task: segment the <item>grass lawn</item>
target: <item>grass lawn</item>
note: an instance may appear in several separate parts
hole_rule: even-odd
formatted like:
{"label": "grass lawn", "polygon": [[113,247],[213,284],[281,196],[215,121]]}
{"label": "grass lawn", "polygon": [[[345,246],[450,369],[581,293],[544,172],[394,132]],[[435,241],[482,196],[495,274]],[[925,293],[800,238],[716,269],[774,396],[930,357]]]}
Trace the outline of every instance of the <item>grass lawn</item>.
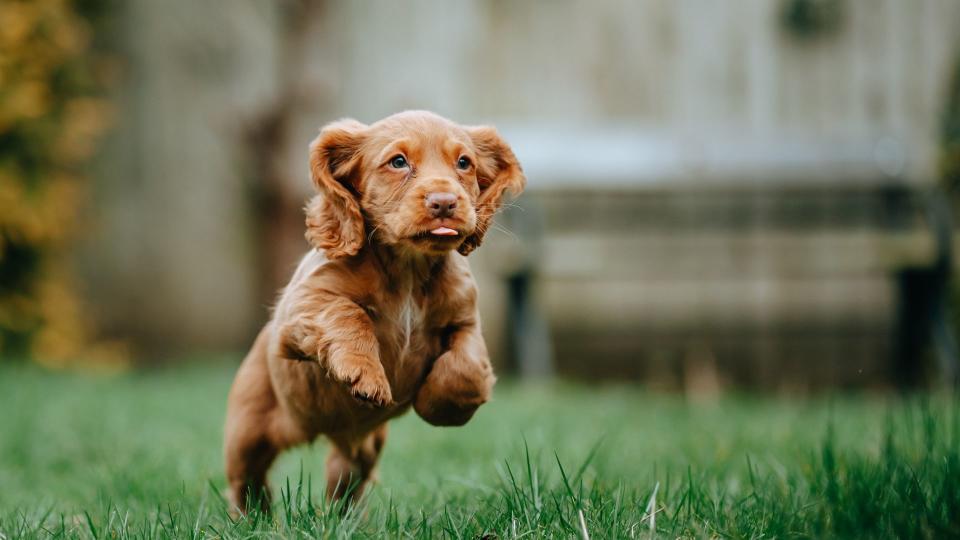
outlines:
{"label": "grass lawn", "polygon": [[691,404],[678,397],[651,393],[632,387],[589,387],[561,384],[526,386],[501,382],[492,401],[465,428],[433,428],[411,413],[393,423],[380,470],[380,481],[361,505],[343,512],[321,501],[324,442],[285,453],[271,475],[276,494],[273,514],[230,520],[219,494],[224,485],[220,445],[224,403],[234,368],[223,363],[109,377],[45,372],[29,367],[0,366],[0,537],[184,538],[339,537],[572,538],[588,533],[591,538],[708,537],[960,537],[960,411],[957,400],[940,395],[902,400],[872,396],[784,400],[732,396],[712,404]]}

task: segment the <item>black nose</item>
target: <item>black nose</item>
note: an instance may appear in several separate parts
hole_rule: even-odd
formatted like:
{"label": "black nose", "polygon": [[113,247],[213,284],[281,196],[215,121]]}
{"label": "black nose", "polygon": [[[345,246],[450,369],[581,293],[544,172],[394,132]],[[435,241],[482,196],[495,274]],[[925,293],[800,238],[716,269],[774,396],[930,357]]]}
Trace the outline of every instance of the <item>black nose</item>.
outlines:
{"label": "black nose", "polygon": [[435,218],[443,218],[452,216],[457,205],[457,198],[454,194],[446,192],[434,192],[426,195],[425,200],[425,204],[431,216]]}

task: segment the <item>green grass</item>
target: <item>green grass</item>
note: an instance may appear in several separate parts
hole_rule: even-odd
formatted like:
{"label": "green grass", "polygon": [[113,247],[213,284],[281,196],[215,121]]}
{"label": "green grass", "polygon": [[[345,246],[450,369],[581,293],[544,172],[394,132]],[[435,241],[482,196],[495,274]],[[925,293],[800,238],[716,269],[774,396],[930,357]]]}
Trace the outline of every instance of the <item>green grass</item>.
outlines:
{"label": "green grass", "polygon": [[[679,397],[646,392],[636,388],[500,384],[493,400],[465,428],[434,429],[412,414],[393,422],[377,484],[360,506],[343,511],[322,501],[323,442],[286,453],[270,475],[277,494],[273,513],[231,521],[222,498],[221,422],[233,368],[219,364],[110,377],[48,373],[25,367],[0,367],[0,538],[41,537],[133,538],[390,537],[514,538],[579,537],[585,527],[591,538],[710,537],[960,537],[960,414],[956,400],[940,395],[901,400],[890,397],[854,396],[793,400],[730,397],[713,404],[691,404]],[[651,532],[650,509],[655,509],[655,532]]]}

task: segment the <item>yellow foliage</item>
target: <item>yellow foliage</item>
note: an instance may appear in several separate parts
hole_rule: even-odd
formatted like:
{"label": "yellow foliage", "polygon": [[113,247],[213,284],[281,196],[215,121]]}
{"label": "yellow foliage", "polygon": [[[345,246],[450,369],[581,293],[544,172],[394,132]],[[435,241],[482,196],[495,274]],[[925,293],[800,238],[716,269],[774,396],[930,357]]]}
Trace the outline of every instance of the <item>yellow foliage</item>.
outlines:
{"label": "yellow foliage", "polygon": [[49,366],[63,367],[83,360],[119,365],[126,359],[122,346],[91,342],[90,320],[79,300],[70,271],[69,252],[87,189],[86,167],[96,151],[99,138],[109,124],[110,106],[102,97],[102,83],[97,81],[101,53],[91,48],[92,28],[73,0],[49,0],[9,1],[0,2],[0,142],[0,258],[0,356],[27,356]]}

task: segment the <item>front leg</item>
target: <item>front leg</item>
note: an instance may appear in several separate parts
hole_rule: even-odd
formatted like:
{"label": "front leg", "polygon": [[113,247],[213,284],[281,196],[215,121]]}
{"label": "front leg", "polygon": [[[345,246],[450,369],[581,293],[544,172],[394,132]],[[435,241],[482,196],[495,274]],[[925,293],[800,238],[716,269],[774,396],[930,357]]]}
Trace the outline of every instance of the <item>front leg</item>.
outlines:
{"label": "front leg", "polygon": [[371,319],[361,307],[347,298],[331,294],[322,294],[304,302],[303,313],[289,317],[290,321],[279,328],[278,335],[281,355],[292,360],[317,360],[327,369],[331,378],[347,386],[352,396],[361,401],[379,407],[384,407],[392,403],[392,393],[380,359],[378,343]]}
{"label": "front leg", "polygon": [[427,376],[414,401],[414,408],[419,416],[431,424],[439,426],[457,426],[465,424],[473,415],[478,407],[489,399],[495,379],[484,342],[480,331],[479,324],[472,322],[456,328],[450,336],[448,350],[438,357]]}

